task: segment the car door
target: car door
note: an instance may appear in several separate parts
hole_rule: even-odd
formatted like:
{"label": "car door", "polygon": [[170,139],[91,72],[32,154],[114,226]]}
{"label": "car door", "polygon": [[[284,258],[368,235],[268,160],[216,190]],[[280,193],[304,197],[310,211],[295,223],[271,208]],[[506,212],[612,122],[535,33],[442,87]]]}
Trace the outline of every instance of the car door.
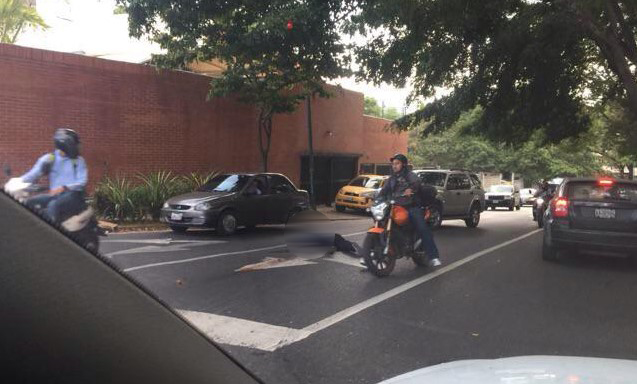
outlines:
{"label": "car door", "polygon": [[448,179],[447,186],[448,193],[447,204],[445,208],[447,214],[455,216],[460,215],[467,214],[473,198],[471,188],[471,183],[468,176],[464,174],[451,174]]}
{"label": "car door", "polygon": [[[239,220],[241,225],[254,225],[267,223],[267,208],[270,197],[268,189],[267,178],[263,175],[257,175],[250,181],[249,181],[240,198],[237,202],[237,208],[239,215]],[[259,189],[259,193],[256,193],[254,187]]]}
{"label": "car door", "polygon": [[458,214],[459,210],[460,192],[459,187],[460,179],[458,174],[452,174],[448,176],[445,192],[444,216],[453,216]]}
{"label": "car door", "polygon": [[295,197],[296,188],[284,177],[280,175],[269,175],[268,177],[270,185],[270,198],[267,210],[268,223],[284,223],[287,219],[289,213],[294,209],[296,201],[296,195]]}

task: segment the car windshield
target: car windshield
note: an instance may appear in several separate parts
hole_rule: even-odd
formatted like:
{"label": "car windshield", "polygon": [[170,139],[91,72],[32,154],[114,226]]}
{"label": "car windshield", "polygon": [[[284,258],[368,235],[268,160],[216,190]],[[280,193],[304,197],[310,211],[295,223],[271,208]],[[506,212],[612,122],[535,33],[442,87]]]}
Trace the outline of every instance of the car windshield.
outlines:
{"label": "car windshield", "polygon": [[433,186],[444,187],[447,174],[442,172],[422,172],[419,176],[424,184]]}
{"label": "car windshield", "polygon": [[357,187],[361,187],[373,189],[378,189],[381,185],[383,180],[382,178],[374,177],[365,177],[361,176],[356,178],[351,181],[348,185]]}
{"label": "car windshield", "polygon": [[206,192],[224,192],[228,193],[237,192],[241,190],[245,186],[247,182],[251,177],[247,175],[221,175],[214,178],[204,185],[198,189],[199,191]]}
{"label": "car windshield", "polygon": [[[66,244],[72,239],[93,251],[80,261],[102,262],[130,288],[141,286],[171,309],[219,347],[225,354],[266,384],[375,384],[412,370],[455,361],[531,356],[587,356],[637,360],[637,306],[631,292],[637,292],[637,256],[637,136],[637,0],[0,0],[0,189],[0,200],[16,204],[35,224],[22,227],[24,245],[55,227]],[[81,311],[60,311],[60,319],[40,315],[39,302],[61,303],[82,298],[84,286],[100,286],[102,279],[86,275],[78,285],[55,279],[54,285],[71,285],[77,297],[42,298],[4,293],[18,272],[29,275],[30,269],[16,270],[11,261],[32,259],[33,253],[7,257],[6,235],[0,234],[0,343],[17,328],[41,325],[47,329],[19,338],[47,353],[58,351],[41,337],[79,343],[85,359],[106,356],[135,368],[166,366],[127,355],[126,344],[92,345],[98,338],[57,330],[61,320],[77,315],[84,321],[77,331],[122,332],[128,325],[117,316],[128,310],[158,334],[173,334],[128,303],[97,297],[105,312],[90,316]],[[589,377],[578,372],[554,373],[555,365],[524,370],[483,362],[492,368],[501,384],[520,384],[535,381],[585,382]],[[80,365],[60,355],[55,374],[72,372]],[[183,345],[155,345],[169,359],[182,355]],[[15,354],[15,358],[48,367],[37,354]],[[11,216],[0,208],[0,227],[14,227]],[[92,327],[96,317],[112,320],[112,328]],[[473,384],[475,376],[460,370],[460,380]],[[50,382],[94,382],[100,380],[65,380],[56,376]],[[202,354],[202,365],[222,367]],[[72,258],[55,258],[61,265],[71,265]],[[383,211],[373,207],[378,200],[386,202]],[[557,368],[589,367],[564,363]],[[637,384],[637,373],[624,382]],[[242,382],[225,378],[209,382]]]}
{"label": "car windshield", "polygon": [[489,188],[489,192],[498,193],[513,193],[513,188],[512,186],[500,185],[494,185]]}
{"label": "car windshield", "polygon": [[569,183],[567,188],[568,192],[568,197],[578,200],[597,201],[626,201],[634,203],[637,203],[637,184],[627,183],[615,183],[611,185],[601,185],[595,181],[590,182],[573,182]]}

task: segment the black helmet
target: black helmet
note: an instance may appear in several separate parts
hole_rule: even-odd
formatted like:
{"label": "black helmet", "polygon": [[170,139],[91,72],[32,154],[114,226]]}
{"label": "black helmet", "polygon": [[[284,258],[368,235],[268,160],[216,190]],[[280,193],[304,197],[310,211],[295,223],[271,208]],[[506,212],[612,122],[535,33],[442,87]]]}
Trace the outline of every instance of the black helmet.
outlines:
{"label": "black helmet", "polygon": [[60,128],[55,131],[53,138],[55,148],[60,150],[64,152],[67,156],[73,159],[77,158],[79,155],[79,146],[80,142],[78,134],[74,130],[65,128]]}
{"label": "black helmet", "polygon": [[394,161],[392,160],[397,160],[401,161],[404,165],[407,165],[408,164],[408,160],[406,156],[402,154],[398,153],[399,154],[396,154],[390,158],[390,162]]}

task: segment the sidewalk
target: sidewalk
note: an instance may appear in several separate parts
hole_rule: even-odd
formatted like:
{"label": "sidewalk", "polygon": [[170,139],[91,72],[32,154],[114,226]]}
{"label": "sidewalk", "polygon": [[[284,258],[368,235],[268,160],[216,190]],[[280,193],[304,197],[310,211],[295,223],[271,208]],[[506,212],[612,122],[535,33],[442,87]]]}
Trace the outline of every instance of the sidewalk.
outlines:
{"label": "sidewalk", "polygon": [[334,221],[349,220],[353,220],[370,219],[370,215],[365,212],[361,212],[350,210],[345,211],[347,212],[341,213],[336,211],[334,206],[330,207],[323,205],[319,205],[321,206],[317,206],[317,211],[323,214],[331,220]]}

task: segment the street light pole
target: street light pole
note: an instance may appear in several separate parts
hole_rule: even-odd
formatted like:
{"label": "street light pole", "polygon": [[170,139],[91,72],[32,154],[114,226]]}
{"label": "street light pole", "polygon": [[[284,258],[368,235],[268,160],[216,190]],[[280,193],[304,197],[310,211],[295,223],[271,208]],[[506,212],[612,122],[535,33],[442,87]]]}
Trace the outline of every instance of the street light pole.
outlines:
{"label": "street light pole", "polygon": [[308,142],[309,162],[310,200],[311,208],[316,211],[316,204],[314,186],[314,162],[313,139],[312,128],[311,105],[311,95],[307,95],[306,100],[307,129],[308,131]]}

